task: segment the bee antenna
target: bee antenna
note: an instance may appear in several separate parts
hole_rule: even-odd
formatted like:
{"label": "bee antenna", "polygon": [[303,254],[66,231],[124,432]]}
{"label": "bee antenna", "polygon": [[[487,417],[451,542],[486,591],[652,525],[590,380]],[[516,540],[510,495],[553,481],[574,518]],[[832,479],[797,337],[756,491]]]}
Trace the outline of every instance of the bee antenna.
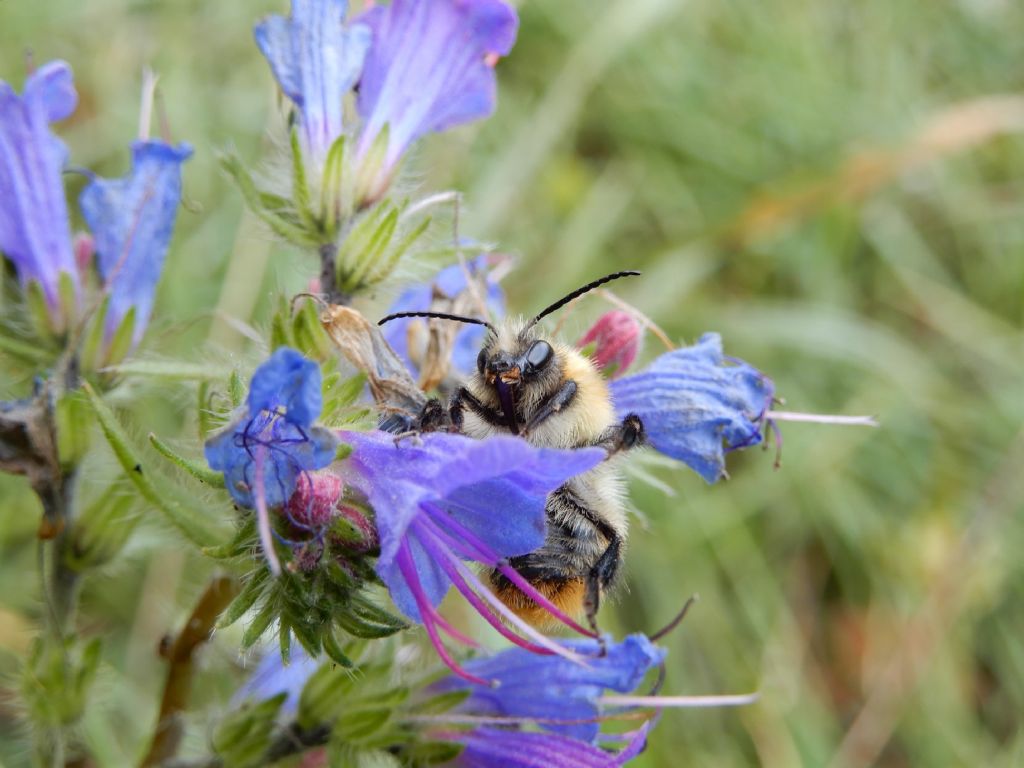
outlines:
{"label": "bee antenna", "polygon": [[396,319],[407,317],[421,317],[442,319],[469,324],[481,325],[496,333],[494,326],[489,322],[480,319],[438,312],[420,311],[410,311],[391,314],[379,320],[377,324],[379,326]]}
{"label": "bee antenna", "polygon": [[649,636],[650,641],[655,642],[670,633],[680,624],[687,614],[692,605],[699,600],[699,596],[694,593],[685,603],[680,611],[666,626]]}
{"label": "bee antenna", "polygon": [[537,323],[546,316],[556,311],[570,302],[596,288],[604,284],[623,277],[641,275],[639,271],[629,270],[614,273],[607,275],[588,284],[572,292],[553,304],[549,306],[532,319],[526,328],[531,327]]}

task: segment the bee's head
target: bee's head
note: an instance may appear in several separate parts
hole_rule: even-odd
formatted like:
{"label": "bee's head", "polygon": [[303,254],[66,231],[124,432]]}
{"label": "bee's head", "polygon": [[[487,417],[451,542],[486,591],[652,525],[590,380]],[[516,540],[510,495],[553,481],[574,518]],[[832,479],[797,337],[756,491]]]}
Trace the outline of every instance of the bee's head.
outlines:
{"label": "bee's head", "polygon": [[477,358],[478,373],[488,386],[495,386],[499,383],[513,387],[525,386],[546,379],[553,368],[557,368],[555,351],[548,341],[536,337],[529,327],[518,330],[508,325],[504,325],[489,335]]}

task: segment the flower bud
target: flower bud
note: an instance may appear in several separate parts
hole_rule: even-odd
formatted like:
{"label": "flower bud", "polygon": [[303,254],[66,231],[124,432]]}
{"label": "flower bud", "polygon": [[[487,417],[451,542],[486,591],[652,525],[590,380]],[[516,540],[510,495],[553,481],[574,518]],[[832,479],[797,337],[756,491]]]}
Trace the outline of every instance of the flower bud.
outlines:
{"label": "flower bud", "polygon": [[73,238],[73,252],[76,265],[81,275],[85,275],[92,263],[95,253],[95,244],[93,236],[87,232],[77,232]]}
{"label": "flower bud", "polygon": [[292,521],[302,526],[317,528],[329,524],[337,514],[336,507],[342,493],[343,484],[338,476],[328,472],[306,473],[300,474],[294,491],[286,506],[286,511]]}
{"label": "flower bud", "polygon": [[603,314],[579,341],[576,346],[581,350],[589,348],[592,359],[608,378],[613,378],[625,372],[635,359],[640,349],[642,340],[642,326],[631,313],[621,310],[613,310]]}

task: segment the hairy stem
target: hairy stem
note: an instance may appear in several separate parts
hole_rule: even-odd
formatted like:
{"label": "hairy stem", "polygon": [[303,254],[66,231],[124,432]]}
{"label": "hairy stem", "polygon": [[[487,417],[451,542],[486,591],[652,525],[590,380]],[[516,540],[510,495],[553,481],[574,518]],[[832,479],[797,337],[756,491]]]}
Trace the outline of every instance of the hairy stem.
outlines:
{"label": "hairy stem", "polygon": [[194,654],[210,637],[217,620],[239,591],[239,582],[225,575],[214,578],[207,586],[181,631],[173,641],[161,643],[160,653],[170,662],[158,718],[150,748],[142,762],[141,766],[157,766],[171,761],[178,749],[184,729],[182,715],[187,706],[191,690]]}
{"label": "hairy stem", "polygon": [[322,292],[329,303],[335,305],[349,306],[352,299],[351,295],[341,290],[337,283],[336,258],[338,247],[336,242],[322,244],[319,248],[319,254],[321,262],[320,283]]}

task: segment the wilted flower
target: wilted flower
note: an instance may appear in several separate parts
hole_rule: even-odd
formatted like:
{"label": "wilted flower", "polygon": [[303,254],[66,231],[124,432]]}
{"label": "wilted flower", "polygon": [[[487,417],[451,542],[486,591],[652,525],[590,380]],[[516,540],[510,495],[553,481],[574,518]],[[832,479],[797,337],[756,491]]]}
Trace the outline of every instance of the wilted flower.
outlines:
{"label": "wilted flower", "polygon": [[643,421],[649,443],[658,451],[687,464],[709,483],[717,481],[724,473],[724,452],[759,444],[763,437],[761,429],[774,394],[774,385],[768,377],[745,362],[723,357],[720,335],[708,332],[695,345],[664,353],[640,373],[613,381],[610,386],[616,410],[620,415],[637,414]]}
{"label": "wilted flower", "polygon": [[635,359],[641,347],[643,328],[634,315],[623,310],[611,310],[601,316],[578,342],[576,346],[582,350],[593,344],[592,359],[608,378],[616,378],[626,371]]}
{"label": "wilted flower", "polygon": [[61,303],[59,284],[63,274],[78,295],[80,284],[72,249],[69,219],[62,180],[62,173],[66,158],[66,147],[49,131],[49,123],[68,118],[78,102],[70,68],[65,62],[55,61],[41,67],[26,80],[23,97],[19,97],[7,83],[0,81],[0,249],[15,265],[22,285],[38,282],[56,329],[63,329],[69,320]]}
{"label": "wilted flower", "polygon": [[[396,444],[394,436],[383,432],[344,432],[340,437],[354,449],[340,470],[344,481],[363,492],[374,511],[381,544],[377,570],[399,609],[415,621],[422,622],[440,656],[457,674],[480,683],[482,679],[464,672],[447,653],[438,635],[439,628],[458,640],[470,642],[444,620],[436,608],[453,584],[494,628],[513,641],[536,650],[542,646],[550,652],[567,652],[532,629],[500,602],[463,561],[474,561],[500,570],[529,597],[572,626],[586,632],[562,613],[506,564],[507,558],[532,552],[544,544],[546,495],[571,477],[591,469],[606,456],[602,449],[563,450],[539,449],[518,438],[500,436],[479,440],[441,433],[424,434],[417,445],[407,441]],[[530,636],[539,645],[531,645],[502,625],[502,618]]]}
{"label": "wilted flower", "polygon": [[347,0],[293,0],[291,16],[287,19],[273,14],[255,26],[254,34],[257,44],[266,58],[281,89],[297,107],[302,145],[311,163],[319,168],[331,146],[343,133],[343,98],[357,80],[369,42],[370,33],[367,27],[358,24],[347,29],[343,24],[347,10]]}
{"label": "wilted flower", "polygon": [[652,725],[649,720],[636,730],[616,736],[616,740],[627,742],[619,752],[609,752],[587,742],[556,734],[526,731],[485,726],[470,731],[443,733],[444,739],[461,743],[465,748],[452,764],[461,768],[539,768],[553,766],[564,768],[615,768],[624,765],[642,752],[646,745],[646,736]]}
{"label": "wilted flower", "polygon": [[519,20],[514,10],[502,0],[396,0],[388,5],[374,7],[358,19],[372,29],[373,38],[364,66],[358,93],[358,109],[365,122],[357,147],[357,155],[364,160],[386,128],[388,141],[374,173],[372,199],[385,188],[397,164],[410,145],[428,132],[441,131],[491,114],[496,104],[496,82],[490,57],[508,55],[515,40]]}
{"label": "wilted flower", "polygon": [[626,694],[635,690],[649,670],[663,661],[666,651],[657,647],[643,634],[633,634],[617,644],[606,638],[604,655],[600,655],[601,643],[591,639],[563,641],[563,645],[588,658],[585,666],[558,656],[533,654],[519,648],[508,649],[492,656],[474,659],[463,666],[472,675],[497,682],[497,688],[473,685],[455,677],[449,677],[431,687],[432,691],[470,690],[470,695],[458,708],[461,713],[535,720],[538,726],[593,744],[600,730],[599,714],[600,698],[608,689]]}
{"label": "wilted flower", "polygon": [[[505,297],[499,283],[488,274],[489,256],[484,254],[462,264],[454,264],[444,268],[429,282],[415,285],[404,291],[389,309],[387,314],[431,310],[437,297],[453,301],[469,289],[469,278],[487,287],[480,297],[488,310],[498,316],[504,313]],[[461,373],[467,374],[474,370],[477,356],[486,332],[482,326],[466,325],[459,328],[453,346],[450,360],[452,368]],[[413,361],[413,357],[422,358],[422,354],[413,354],[409,347],[411,325],[425,321],[412,318],[400,318],[387,323],[382,329],[384,337],[410,370],[415,371],[418,366]],[[479,315],[479,309],[473,313],[473,317]]]}
{"label": "wilted flower", "polygon": [[322,407],[320,368],[293,349],[281,347],[253,375],[245,413],[228,428],[206,442],[205,454],[210,467],[224,473],[227,488],[238,506],[253,508],[258,464],[262,475],[261,489],[267,506],[282,506],[295,493],[298,474],[325,467],[333,461],[338,441],[331,431],[312,425]]}
{"label": "wilted flower", "polygon": [[105,336],[108,341],[129,317],[133,319],[132,346],[139,342],[147,326],[164,260],[172,235],[181,195],[181,164],[192,155],[192,148],[185,143],[175,146],[156,140],[141,140],[132,143],[132,171],[125,177],[111,180],[95,178],[82,191],[79,202],[84,217],[93,233],[99,269],[109,295],[105,319]]}

